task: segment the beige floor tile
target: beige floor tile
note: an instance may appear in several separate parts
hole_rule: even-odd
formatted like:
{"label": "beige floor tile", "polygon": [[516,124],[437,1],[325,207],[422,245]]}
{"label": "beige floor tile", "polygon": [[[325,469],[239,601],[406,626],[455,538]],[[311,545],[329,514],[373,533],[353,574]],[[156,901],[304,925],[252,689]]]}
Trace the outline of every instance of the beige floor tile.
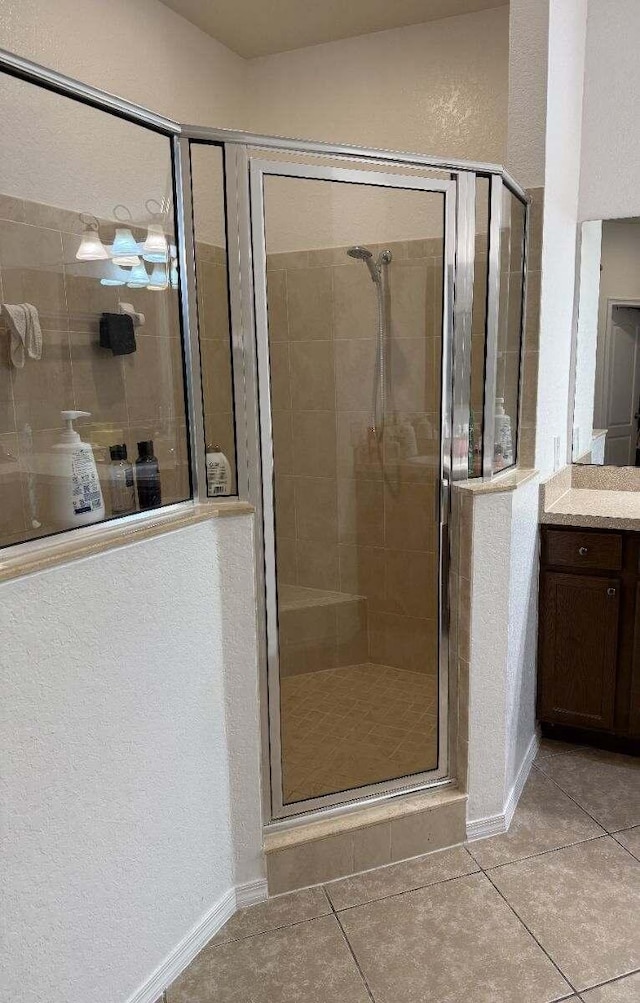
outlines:
{"label": "beige floor tile", "polygon": [[220,944],[242,939],[272,930],[290,926],[331,913],[331,906],[322,888],[314,887],[272,897],[261,903],[239,910],[211,940],[209,944]]}
{"label": "beige floor tile", "polygon": [[528,779],[508,832],[504,834],[470,843],[469,851],[482,868],[488,868],[514,861],[604,834],[604,830],[584,812],[547,777],[533,768]]}
{"label": "beige floor tile", "polygon": [[492,870],[491,879],[542,946],[578,991],[630,972],[640,967],[640,869],[630,855],[611,837],[602,837]]}
{"label": "beige floor tile", "polygon": [[532,1003],[547,1003],[570,994],[569,986],[484,875],[475,874],[350,909],[340,914],[340,920],[376,1003]]}
{"label": "beige floor tile", "polygon": [[325,887],[336,911],[419,888],[429,886],[456,877],[475,872],[479,868],[464,847],[455,847],[451,849],[442,850],[403,862],[376,869],[362,874],[330,883]]}
{"label": "beige floor tile", "polygon": [[558,740],[550,739],[542,737],[540,741],[537,755],[535,761],[536,765],[558,754],[576,752],[584,748],[583,746]]}
{"label": "beige floor tile", "polygon": [[640,861],[640,825],[632,828],[616,832],[614,838],[619,842]]}
{"label": "beige floor tile", "polygon": [[610,983],[582,994],[583,1003],[637,1003],[640,999],[640,972]]}
{"label": "beige floor tile", "polygon": [[370,998],[335,917],[329,916],[236,942],[205,948],[167,992],[167,1003],[340,1003],[370,1003]]}
{"label": "beige floor tile", "polygon": [[630,827],[640,823],[640,759],[592,749],[585,749],[578,752],[554,756],[540,764],[540,769],[551,778],[603,827],[609,831]]}

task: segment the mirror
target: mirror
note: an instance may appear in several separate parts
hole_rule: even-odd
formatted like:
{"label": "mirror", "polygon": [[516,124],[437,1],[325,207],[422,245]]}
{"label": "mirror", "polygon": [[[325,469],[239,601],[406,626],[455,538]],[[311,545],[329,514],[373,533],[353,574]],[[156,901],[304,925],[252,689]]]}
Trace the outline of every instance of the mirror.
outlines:
{"label": "mirror", "polygon": [[616,466],[640,466],[640,217],[586,222],[582,225],[581,242],[577,334],[575,357],[575,394],[573,423],[572,458],[574,463],[601,464]]}

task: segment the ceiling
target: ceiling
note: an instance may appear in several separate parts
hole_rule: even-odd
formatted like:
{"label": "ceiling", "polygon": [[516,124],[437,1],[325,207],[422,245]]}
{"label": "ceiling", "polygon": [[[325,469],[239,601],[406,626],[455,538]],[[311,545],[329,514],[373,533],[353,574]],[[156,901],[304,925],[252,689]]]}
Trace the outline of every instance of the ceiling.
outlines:
{"label": "ceiling", "polygon": [[161,0],[165,5],[243,57],[248,58],[270,54],[335,40],[487,9],[503,5],[506,0]]}

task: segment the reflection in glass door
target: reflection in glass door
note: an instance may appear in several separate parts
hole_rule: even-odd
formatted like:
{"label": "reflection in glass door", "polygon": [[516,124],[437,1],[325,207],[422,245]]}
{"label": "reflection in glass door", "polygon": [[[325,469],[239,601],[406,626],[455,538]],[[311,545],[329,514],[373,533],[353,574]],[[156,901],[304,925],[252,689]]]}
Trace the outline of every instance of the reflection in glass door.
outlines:
{"label": "reflection in glass door", "polygon": [[261,410],[271,765],[273,812],[276,817],[382,790],[408,787],[446,774],[446,653],[442,649],[441,527],[447,513],[440,510],[441,482],[447,470],[442,427],[450,387],[448,346],[454,182],[262,161],[252,163],[252,215],[256,281],[259,392]]}

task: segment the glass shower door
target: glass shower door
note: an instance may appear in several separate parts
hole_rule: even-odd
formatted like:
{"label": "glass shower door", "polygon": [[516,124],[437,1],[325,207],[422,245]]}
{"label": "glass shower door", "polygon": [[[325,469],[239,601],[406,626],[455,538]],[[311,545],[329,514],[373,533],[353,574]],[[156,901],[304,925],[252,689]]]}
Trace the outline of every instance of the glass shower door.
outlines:
{"label": "glass shower door", "polygon": [[455,183],[376,172],[253,160],[250,168],[262,457],[270,749],[273,814],[278,817],[384,790],[411,787],[446,774],[446,653],[443,642],[442,483],[449,470],[450,437],[444,423],[449,412],[451,379],[449,351]]}

